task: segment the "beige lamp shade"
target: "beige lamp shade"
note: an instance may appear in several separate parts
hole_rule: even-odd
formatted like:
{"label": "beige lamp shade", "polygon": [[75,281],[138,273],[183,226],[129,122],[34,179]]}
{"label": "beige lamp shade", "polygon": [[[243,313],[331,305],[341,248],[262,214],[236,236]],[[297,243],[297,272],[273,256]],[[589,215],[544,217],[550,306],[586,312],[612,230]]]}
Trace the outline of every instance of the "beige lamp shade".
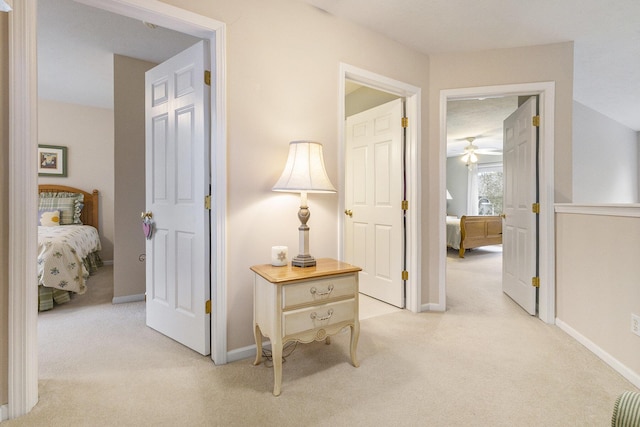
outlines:
{"label": "beige lamp shade", "polygon": [[326,173],[323,156],[323,145],[317,142],[307,141],[290,141],[288,158],[284,169],[281,176],[272,189],[273,191],[292,192],[327,193],[337,192]]}

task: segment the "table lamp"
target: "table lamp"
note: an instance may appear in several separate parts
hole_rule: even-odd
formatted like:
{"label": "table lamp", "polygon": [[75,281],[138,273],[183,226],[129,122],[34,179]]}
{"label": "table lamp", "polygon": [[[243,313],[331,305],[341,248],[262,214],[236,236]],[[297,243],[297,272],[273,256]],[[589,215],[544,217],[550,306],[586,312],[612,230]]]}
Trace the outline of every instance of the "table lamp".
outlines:
{"label": "table lamp", "polygon": [[309,229],[307,225],[310,215],[307,202],[307,193],[336,193],[335,189],[326,173],[323,157],[322,144],[310,141],[291,141],[289,147],[289,154],[284,170],[272,190],[282,192],[299,192],[301,196],[301,202],[298,217],[300,221],[299,232],[299,254],[292,261],[292,266],[303,267],[309,267],[317,265],[315,258],[309,254]]}

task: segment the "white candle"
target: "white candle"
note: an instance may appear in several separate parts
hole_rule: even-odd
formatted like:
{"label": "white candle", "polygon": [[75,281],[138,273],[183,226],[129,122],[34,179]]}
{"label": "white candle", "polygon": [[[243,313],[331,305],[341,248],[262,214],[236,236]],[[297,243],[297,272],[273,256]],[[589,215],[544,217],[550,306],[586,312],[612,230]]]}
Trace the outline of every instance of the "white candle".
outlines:
{"label": "white candle", "polygon": [[273,246],[271,250],[271,265],[276,266],[283,266],[287,265],[288,247],[286,246]]}

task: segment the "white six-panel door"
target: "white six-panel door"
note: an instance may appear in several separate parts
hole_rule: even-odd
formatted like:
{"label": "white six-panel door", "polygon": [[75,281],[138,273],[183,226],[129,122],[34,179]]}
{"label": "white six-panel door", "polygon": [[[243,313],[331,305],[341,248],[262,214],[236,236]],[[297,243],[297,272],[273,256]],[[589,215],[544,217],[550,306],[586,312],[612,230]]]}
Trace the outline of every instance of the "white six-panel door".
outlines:
{"label": "white six-panel door", "polygon": [[147,325],[202,354],[210,354],[210,314],[205,313],[205,304],[210,295],[209,246],[209,212],[205,207],[205,197],[209,192],[209,174],[208,159],[209,135],[208,110],[209,88],[204,81],[205,64],[209,64],[206,42],[200,42],[147,72],[146,77],[146,210],[152,214],[155,228],[152,238],[146,243],[146,311]]}
{"label": "white six-panel door", "polygon": [[504,121],[504,146],[503,150],[504,180],[503,258],[503,291],[533,316],[536,312],[536,288],[532,286],[532,279],[536,274],[537,236],[536,215],[532,211],[532,204],[537,201],[536,194],[536,170],[537,130],[532,122],[537,110],[537,97],[531,97]]}
{"label": "white six-panel door", "polygon": [[403,258],[403,213],[401,204],[403,199],[402,166],[402,146],[403,130],[401,123],[403,112],[402,100],[398,99],[347,118],[345,129],[345,210],[350,213],[345,218],[344,250],[345,261],[362,268],[359,279],[360,292],[399,307],[404,307],[404,285],[402,280]]}

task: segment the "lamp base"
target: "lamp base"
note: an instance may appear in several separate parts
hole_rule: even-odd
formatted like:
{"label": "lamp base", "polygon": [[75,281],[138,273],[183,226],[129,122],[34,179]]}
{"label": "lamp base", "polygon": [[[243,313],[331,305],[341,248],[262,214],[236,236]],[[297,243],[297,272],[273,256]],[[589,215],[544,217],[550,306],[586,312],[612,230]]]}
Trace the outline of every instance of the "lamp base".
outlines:
{"label": "lamp base", "polygon": [[309,255],[297,255],[294,259],[293,257],[291,264],[296,267],[311,267],[316,266],[316,260],[313,256]]}

